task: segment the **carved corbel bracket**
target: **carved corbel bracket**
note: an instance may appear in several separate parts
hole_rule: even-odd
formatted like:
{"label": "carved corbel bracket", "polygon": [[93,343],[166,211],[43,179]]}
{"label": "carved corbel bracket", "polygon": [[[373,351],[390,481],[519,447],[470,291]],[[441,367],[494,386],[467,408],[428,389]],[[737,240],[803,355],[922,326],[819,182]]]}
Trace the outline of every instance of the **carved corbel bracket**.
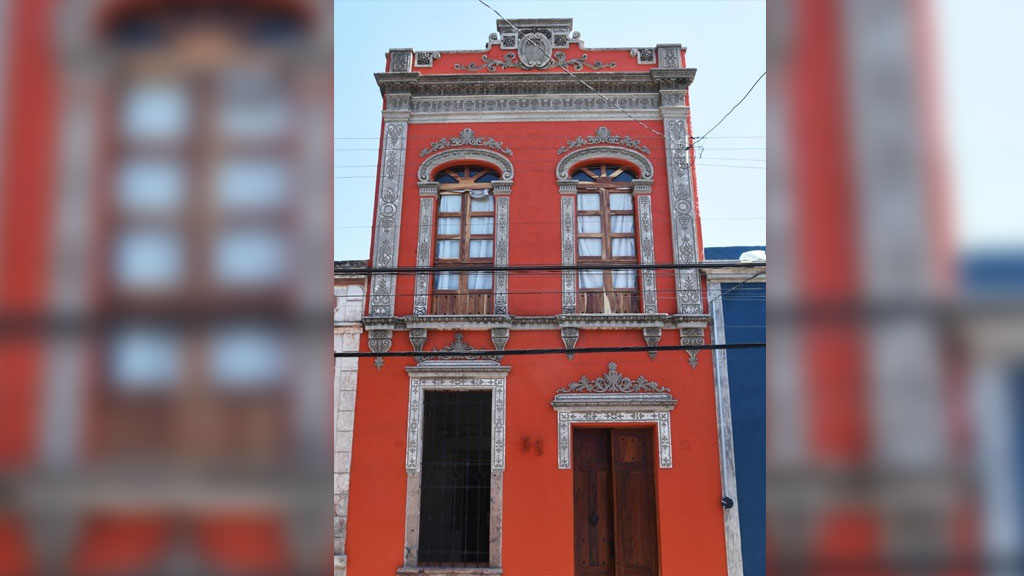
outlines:
{"label": "carved corbel bracket", "polygon": [[408,335],[413,348],[417,352],[421,352],[426,341],[427,337],[427,328],[410,328],[408,331]]}
{"label": "carved corbel bracket", "polygon": [[[662,329],[659,327],[646,327],[642,329],[645,342],[648,347],[654,347],[659,345],[662,335]],[[651,359],[655,359],[658,351],[651,350],[648,354]]]}
{"label": "carved corbel bracket", "polygon": [[[394,327],[390,325],[379,325],[368,329],[368,344],[372,352],[379,354],[387,353],[391,348],[393,336],[393,331]],[[377,356],[374,360],[374,365],[378,370],[382,367],[383,361],[383,356]]]}
{"label": "carved corbel bracket", "polygon": [[572,327],[564,326],[560,328],[561,338],[567,351],[567,355],[569,359],[573,358],[572,350],[574,350],[580,334],[580,329],[577,327]]}
{"label": "carved corbel bracket", "polygon": [[[680,328],[681,345],[704,345],[704,332],[703,328]],[[686,350],[689,357],[689,363],[692,369],[695,369],[698,364],[698,350]]]}
{"label": "carved corbel bracket", "polygon": [[504,350],[510,335],[510,329],[507,327],[497,327],[490,329],[492,342],[496,350]]}

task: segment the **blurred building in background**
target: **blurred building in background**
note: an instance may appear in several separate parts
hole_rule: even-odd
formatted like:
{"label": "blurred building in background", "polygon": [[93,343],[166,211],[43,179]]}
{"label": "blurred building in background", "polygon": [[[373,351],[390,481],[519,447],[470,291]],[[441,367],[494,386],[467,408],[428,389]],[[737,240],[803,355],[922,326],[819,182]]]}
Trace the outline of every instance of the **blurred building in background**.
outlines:
{"label": "blurred building in background", "polygon": [[[336,475],[336,491],[348,505],[335,567],[340,574],[546,574],[607,575],[743,574],[739,512],[747,505],[736,485],[732,432],[720,412],[726,373],[709,351],[647,348],[709,343],[713,322],[706,287],[743,281],[704,273],[687,91],[695,75],[680,44],[610,49],[586,48],[570,19],[499,20],[482,50],[444,52],[392,49],[376,77],[384,99],[372,253],[359,362],[350,473]],[[717,262],[750,280],[764,274],[764,263]],[[739,478],[743,490],[754,491],[747,476]]]}
{"label": "blurred building in background", "polygon": [[[343,573],[347,565],[345,549],[352,442],[356,391],[358,378],[358,362],[356,358],[340,358],[335,362],[334,385],[334,478],[333,486],[334,502],[334,571]],[[334,289],[335,301],[334,324],[334,352],[358,352],[360,337],[363,331],[361,322],[366,302],[368,261],[334,261]]]}
{"label": "blurred building in background", "polygon": [[0,305],[6,328],[0,354],[0,464],[10,477],[12,505],[4,508],[1,550],[23,555],[29,573],[75,574],[294,574],[329,570],[329,501],[310,503],[318,481],[328,495],[330,432],[328,347],[330,296],[327,272],[331,233],[331,2],[324,0],[40,0],[5,4],[6,71],[0,225]]}

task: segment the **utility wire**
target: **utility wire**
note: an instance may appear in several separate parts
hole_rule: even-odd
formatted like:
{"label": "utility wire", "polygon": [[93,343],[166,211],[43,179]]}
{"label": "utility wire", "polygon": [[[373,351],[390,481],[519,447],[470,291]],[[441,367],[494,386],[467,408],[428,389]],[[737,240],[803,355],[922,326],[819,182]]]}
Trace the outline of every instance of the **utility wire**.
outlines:
{"label": "utility wire", "polygon": [[346,274],[411,274],[437,272],[531,272],[536,271],[543,272],[585,270],[657,270],[661,269],[674,270],[700,269],[737,268],[755,268],[767,266],[765,262],[738,262],[706,261],[697,263],[671,263],[653,264],[619,263],[612,264],[602,263],[566,265],[521,265],[499,266],[482,264],[462,267],[445,266],[411,267],[370,267],[358,269],[344,270]]}

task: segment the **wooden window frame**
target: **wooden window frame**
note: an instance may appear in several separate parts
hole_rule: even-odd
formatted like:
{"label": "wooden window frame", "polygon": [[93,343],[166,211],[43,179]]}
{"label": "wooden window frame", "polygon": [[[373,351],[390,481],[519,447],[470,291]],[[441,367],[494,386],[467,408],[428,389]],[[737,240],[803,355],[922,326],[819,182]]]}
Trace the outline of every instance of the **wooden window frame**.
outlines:
{"label": "wooden window frame", "polygon": [[[457,179],[455,183],[440,183],[438,189],[438,205],[436,219],[434,253],[435,266],[459,274],[459,284],[457,290],[436,288],[436,278],[432,285],[433,293],[433,309],[435,313],[446,314],[458,313],[479,314],[489,313],[493,306],[494,275],[491,271],[491,287],[486,289],[469,289],[469,274],[464,270],[477,265],[494,265],[496,214],[497,202],[491,183],[477,182],[482,177],[489,174],[498,175],[493,169],[481,166],[461,165],[439,170],[435,177],[445,174]],[[491,210],[486,212],[476,212],[472,210],[472,191],[483,190],[491,199]],[[459,258],[441,258],[437,253],[438,242],[445,240],[454,240],[459,242]],[[470,243],[475,240],[491,240],[491,253],[489,257],[475,258],[470,257]],[[472,234],[471,221],[473,217],[488,217],[492,219],[492,226],[489,234]],[[441,234],[440,222],[441,218],[459,218],[459,234]],[[446,196],[461,196],[459,212],[443,212],[441,200]]]}
{"label": "wooden window frame", "polygon": [[[599,194],[600,210],[580,210],[577,195],[576,206],[577,221],[575,246],[577,262],[581,267],[586,264],[613,264],[617,263],[634,264],[638,263],[636,203],[631,182],[613,182],[614,178],[624,172],[631,174],[636,179],[634,171],[624,166],[602,164],[580,167],[574,173],[582,171],[592,178],[593,182],[577,181],[577,194]],[[581,284],[578,291],[581,297],[579,305],[583,312],[588,312],[592,305],[589,300],[597,297],[603,304],[604,294],[610,295],[612,313],[635,313],[640,311],[640,275],[635,271],[634,287],[627,289],[613,287],[613,269],[604,269],[601,289],[584,289]],[[580,254],[579,243],[580,238],[600,238],[602,252],[600,256],[584,256]],[[634,247],[634,256],[612,256],[612,241],[619,238],[632,239]],[[584,233],[580,231],[578,219],[583,216],[600,216],[602,228],[600,233]],[[612,216],[628,216],[632,218],[633,228],[631,233],[614,233],[611,226]],[[629,194],[631,206],[628,210],[612,210],[610,206],[610,194]],[[595,167],[601,172],[595,174]]]}

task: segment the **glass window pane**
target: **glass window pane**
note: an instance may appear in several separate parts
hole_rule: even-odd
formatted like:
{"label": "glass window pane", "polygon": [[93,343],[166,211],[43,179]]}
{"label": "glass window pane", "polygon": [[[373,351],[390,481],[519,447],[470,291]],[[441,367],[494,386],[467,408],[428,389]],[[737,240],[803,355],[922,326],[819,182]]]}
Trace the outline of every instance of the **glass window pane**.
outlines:
{"label": "glass window pane", "polygon": [[225,285],[264,288],[282,281],[286,276],[286,266],[289,259],[287,253],[287,245],[284,235],[278,230],[256,229],[241,229],[222,232],[216,240],[211,255],[212,276],[220,283]]}
{"label": "glass window pane", "polygon": [[184,271],[184,249],[182,240],[178,234],[169,231],[151,230],[136,230],[122,233],[117,240],[114,249],[114,276],[118,285],[123,288],[132,289],[165,289],[180,284]]}
{"label": "glass window pane", "polygon": [[435,289],[440,290],[457,290],[459,287],[459,273],[455,272],[440,272],[435,274]]}
{"label": "glass window pane", "polygon": [[634,230],[634,217],[631,215],[611,215],[611,233],[623,234],[628,233],[632,234]]}
{"label": "glass window pane", "polygon": [[264,139],[283,135],[287,131],[291,112],[287,97],[280,84],[272,77],[264,73],[244,70],[235,72],[224,78],[221,88],[221,96],[218,120],[218,125],[222,133],[232,138],[245,139]]}
{"label": "glass window pane", "polygon": [[471,240],[469,245],[470,253],[470,258],[488,258],[492,257],[493,249],[493,240]]}
{"label": "glass window pane", "polygon": [[588,193],[577,194],[577,209],[581,211],[595,211],[600,210],[600,194]]}
{"label": "glass window pane", "polygon": [[599,238],[578,238],[579,256],[584,257],[602,257],[602,240]]}
{"label": "glass window pane", "polygon": [[238,389],[263,388],[280,382],[286,373],[287,346],[277,331],[268,328],[256,326],[233,326],[220,330],[212,336],[212,340],[207,350],[208,370],[214,381],[221,386]]}
{"label": "glass window pane", "polygon": [[470,233],[475,235],[479,234],[484,235],[489,234],[493,234],[494,222],[494,217],[472,217],[470,223]]}
{"label": "glass window pane", "polygon": [[175,160],[160,158],[137,158],[128,160],[121,166],[117,176],[117,187],[118,201],[122,209],[131,213],[148,213],[165,214],[177,211],[183,206],[186,188],[185,173],[181,163]]}
{"label": "glass window pane", "polygon": [[460,218],[446,217],[438,218],[438,222],[437,235],[455,235],[460,234],[460,224],[461,220]]}
{"label": "glass window pane", "polygon": [[488,194],[488,195],[481,198],[471,198],[471,212],[494,212],[494,197]]}
{"label": "glass window pane", "polygon": [[609,194],[609,206],[611,210],[632,210],[632,197],[630,194],[622,193]]}
{"label": "glass window pane", "polygon": [[489,272],[470,272],[467,279],[468,285],[468,289],[473,290],[490,290],[492,287],[492,274]]}
{"label": "glass window pane", "polygon": [[462,195],[442,195],[440,198],[439,212],[460,212],[461,210]]}
{"label": "glass window pane", "polygon": [[628,257],[635,256],[635,243],[633,238],[612,238],[612,257]]}
{"label": "glass window pane", "polygon": [[459,240],[439,240],[437,243],[437,259],[458,259],[460,255],[459,252]]}
{"label": "glass window pane", "polygon": [[636,289],[637,275],[636,270],[612,270],[612,284],[615,289]]}
{"label": "glass window pane", "polygon": [[577,224],[578,228],[577,232],[582,234],[597,233],[601,233],[602,229],[600,216],[592,215],[594,216],[578,216],[577,220],[578,220]]}
{"label": "glass window pane", "polygon": [[190,119],[190,108],[187,92],[182,85],[168,81],[153,81],[135,85],[129,89],[125,97],[121,114],[122,133],[131,140],[144,141],[157,141],[180,140],[188,131]]}
{"label": "glass window pane", "polygon": [[263,210],[280,208],[284,206],[287,200],[288,186],[288,172],[284,163],[274,158],[233,158],[222,163],[218,170],[216,182],[216,201],[220,207],[233,210]]}
{"label": "glass window pane", "polygon": [[182,342],[179,334],[171,330],[147,326],[133,326],[120,329],[114,334],[111,343],[109,362],[111,382],[119,389],[129,391],[162,390],[174,386],[178,382],[181,375],[182,359]]}
{"label": "glass window pane", "polygon": [[579,275],[580,289],[603,289],[603,271],[599,270],[580,270]]}

